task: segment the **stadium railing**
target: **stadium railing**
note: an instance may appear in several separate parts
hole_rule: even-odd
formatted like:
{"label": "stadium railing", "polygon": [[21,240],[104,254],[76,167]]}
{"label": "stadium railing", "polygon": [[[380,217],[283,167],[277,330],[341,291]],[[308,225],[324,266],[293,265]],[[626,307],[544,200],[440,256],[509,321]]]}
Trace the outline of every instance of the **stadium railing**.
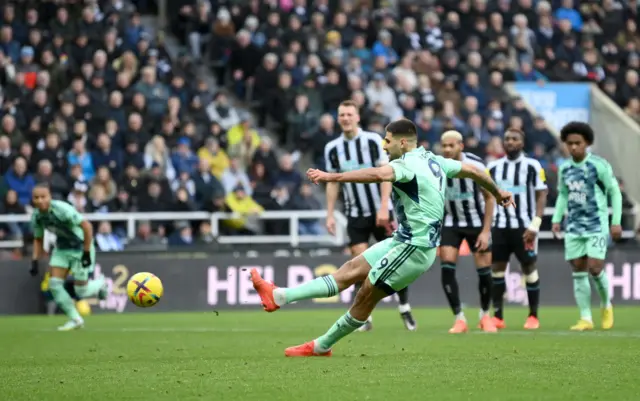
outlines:
{"label": "stadium railing", "polygon": [[[346,231],[347,219],[341,212],[335,212],[336,226],[336,235],[300,235],[298,230],[300,220],[315,219],[324,220],[326,216],[326,210],[317,210],[313,211],[266,211],[257,216],[260,220],[289,220],[289,235],[240,235],[236,236],[220,235],[220,220],[242,217],[236,214],[228,213],[189,212],[146,212],[124,213],[93,213],[84,215],[89,221],[94,222],[108,221],[113,222],[126,222],[127,237],[131,239],[136,237],[136,221],[195,221],[210,220],[212,234],[220,244],[242,245],[253,244],[287,244],[295,247],[301,244],[317,244],[341,246],[346,245]],[[30,221],[30,215],[25,214],[21,215],[0,215],[0,223],[26,223]],[[19,248],[23,246],[23,240],[0,241],[0,248]],[[554,238],[552,231],[542,231],[538,234],[540,239],[547,240]],[[623,233],[623,238],[630,239],[635,237],[634,231],[626,229]],[[554,213],[554,208],[545,208],[544,215],[548,217]],[[636,211],[631,209],[630,213],[635,217]]]}

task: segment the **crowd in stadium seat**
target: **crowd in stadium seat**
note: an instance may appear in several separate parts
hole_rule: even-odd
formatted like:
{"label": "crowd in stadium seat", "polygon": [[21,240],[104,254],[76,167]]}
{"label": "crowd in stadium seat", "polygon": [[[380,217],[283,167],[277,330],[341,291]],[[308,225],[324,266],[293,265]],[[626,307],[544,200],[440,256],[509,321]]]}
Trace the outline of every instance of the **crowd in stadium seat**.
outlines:
{"label": "crowd in stadium seat", "polygon": [[[568,156],[539,116],[530,115],[522,99],[512,98],[501,87],[507,81],[588,81],[597,83],[633,118],[640,121],[638,1],[507,0],[399,1],[399,9],[392,11],[385,0],[251,0],[247,2],[204,0],[168,1],[171,31],[186,49],[172,61],[161,35],[150,37],[133,5],[122,1],[76,1],[34,2],[28,7],[4,6],[0,30],[0,83],[3,87],[0,127],[0,214],[21,213],[28,209],[31,188],[38,182],[50,181],[55,197],[68,200],[83,212],[226,210],[240,212],[244,218],[225,221],[221,228],[230,233],[250,234],[256,230],[252,215],[264,210],[322,208],[295,164],[302,154],[321,167],[324,145],[339,134],[335,112],[339,102],[350,97],[361,106],[362,127],[382,134],[386,123],[403,115],[417,122],[420,144],[437,152],[439,135],[448,128],[463,132],[467,149],[489,160],[504,156],[501,140],[506,125],[526,129],[526,150],[548,169],[552,185],[555,165]],[[206,224],[154,222],[141,224],[139,242],[169,236],[169,244],[179,245],[211,241]],[[105,223],[96,228],[106,247],[120,248],[124,227]],[[26,234],[28,225],[0,224],[0,239]],[[209,66],[219,88],[215,91],[195,72],[198,66]],[[268,233],[287,233],[288,224],[274,220],[262,228]],[[318,221],[303,221],[301,233],[321,233]],[[231,105],[234,97],[251,107],[258,118]],[[276,144],[256,131],[255,127],[267,127],[275,134]],[[281,147],[289,152],[278,158],[273,147]]]}

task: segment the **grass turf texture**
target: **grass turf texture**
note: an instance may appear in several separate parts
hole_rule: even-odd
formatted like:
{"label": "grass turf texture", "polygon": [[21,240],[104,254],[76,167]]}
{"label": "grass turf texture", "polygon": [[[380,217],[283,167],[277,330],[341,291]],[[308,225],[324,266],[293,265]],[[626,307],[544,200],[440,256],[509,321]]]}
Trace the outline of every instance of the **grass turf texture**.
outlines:
{"label": "grass turf texture", "polygon": [[512,307],[507,309],[506,321],[510,328],[498,334],[484,334],[475,329],[476,311],[468,311],[471,331],[465,335],[450,335],[446,332],[453,321],[448,310],[414,310],[420,326],[415,334],[405,331],[395,309],[378,310],[374,315],[374,332],[354,333],[336,346],[332,358],[284,358],[283,349],[320,336],[340,315],[343,310],[282,311],[272,314],[256,312],[224,311],[220,313],[95,315],[87,318],[87,328],[82,331],[59,333],[53,330],[64,321],[63,317],[0,317],[0,400],[94,401],[151,399],[155,401],[224,400],[253,401],[288,400],[322,401],[347,400],[518,400],[597,400],[618,401],[637,400],[640,357],[640,309],[617,307],[616,328],[607,332],[571,333],[567,329],[578,318],[574,308],[542,308],[541,328],[536,334],[521,330],[527,310]]}

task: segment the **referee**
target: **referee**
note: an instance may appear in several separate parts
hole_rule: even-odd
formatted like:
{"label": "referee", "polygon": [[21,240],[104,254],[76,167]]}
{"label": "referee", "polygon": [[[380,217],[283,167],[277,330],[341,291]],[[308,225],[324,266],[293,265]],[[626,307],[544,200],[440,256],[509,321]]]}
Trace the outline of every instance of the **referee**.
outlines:
{"label": "referee", "polygon": [[492,234],[493,262],[492,270],[493,282],[492,294],[494,310],[494,321],[496,328],[506,328],[503,316],[504,295],[506,291],[505,273],[511,254],[514,254],[520,263],[522,272],[525,277],[529,306],[529,315],[523,328],[533,330],[539,328],[538,314],[540,283],[536,266],[537,254],[537,237],[546,203],[547,189],[545,173],[538,161],[523,154],[525,135],[520,129],[510,128],[505,133],[503,145],[507,156],[487,164],[490,175],[502,189],[513,193],[516,208],[505,208],[498,205],[495,210]]}
{"label": "referee", "polygon": [[[351,255],[355,258],[367,249],[371,236],[378,242],[388,238],[392,233],[390,210],[392,206],[390,199],[392,187],[391,182],[381,184],[345,183],[342,188],[344,211],[348,219],[347,230]],[[382,147],[382,139],[379,134],[365,131],[359,127],[360,118],[357,104],[349,99],[341,103],[338,108],[338,122],[342,130],[341,136],[328,143],[324,148],[326,172],[344,172],[379,166],[388,163],[388,157]],[[326,183],[327,215],[326,223],[329,233],[335,234],[334,210],[340,189],[340,183]],[[413,318],[408,300],[408,289],[406,288],[398,292],[400,302],[399,309],[405,327],[411,331],[416,330],[416,324]],[[359,329],[363,331],[372,330],[371,316],[368,321]]]}

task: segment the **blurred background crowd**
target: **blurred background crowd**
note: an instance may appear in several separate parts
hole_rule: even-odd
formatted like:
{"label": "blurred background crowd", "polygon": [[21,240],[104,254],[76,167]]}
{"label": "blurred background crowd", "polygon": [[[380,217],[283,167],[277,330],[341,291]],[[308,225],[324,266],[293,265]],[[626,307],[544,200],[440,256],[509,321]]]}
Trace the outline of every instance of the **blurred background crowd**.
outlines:
{"label": "blurred background crowd", "polygon": [[[28,213],[33,185],[50,181],[55,198],[70,201],[79,211],[90,213],[181,211],[235,211],[243,217],[223,221],[220,228],[224,234],[288,234],[288,222],[275,220],[260,226],[253,217],[264,210],[322,210],[322,195],[302,180],[305,166],[323,166],[324,144],[341,134],[336,122],[336,106],[348,97],[359,103],[363,129],[383,133],[385,124],[404,115],[417,123],[421,144],[437,153],[440,133],[451,128],[464,133],[466,149],[489,161],[504,156],[501,140],[505,127],[514,126],[527,132],[526,152],[541,162],[554,189],[556,166],[569,156],[540,117],[530,113],[522,99],[508,95],[502,83],[517,81],[586,81],[596,83],[635,120],[640,122],[640,46],[638,1],[507,0],[405,1],[365,0],[168,0],[169,32],[162,32],[145,25],[145,13],[156,12],[153,0],[28,0],[2,2],[0,26],[0,214]],[[175,246],[215,242],[208,222],[140,222],[136,239],[126,239],[124,223],[101,222],[96,225],[97,244],[102,251],[117,250],[136,244],[168,243]],[[29,225],[0,223],[0,239],[28,237]],[[302,220],[300,234],[319,234],[323,230],[321,221]],[[171,53],[167,44],[169,36],[176,38],[179,51]],[[556,200],[552,189],[549,202]]]}

